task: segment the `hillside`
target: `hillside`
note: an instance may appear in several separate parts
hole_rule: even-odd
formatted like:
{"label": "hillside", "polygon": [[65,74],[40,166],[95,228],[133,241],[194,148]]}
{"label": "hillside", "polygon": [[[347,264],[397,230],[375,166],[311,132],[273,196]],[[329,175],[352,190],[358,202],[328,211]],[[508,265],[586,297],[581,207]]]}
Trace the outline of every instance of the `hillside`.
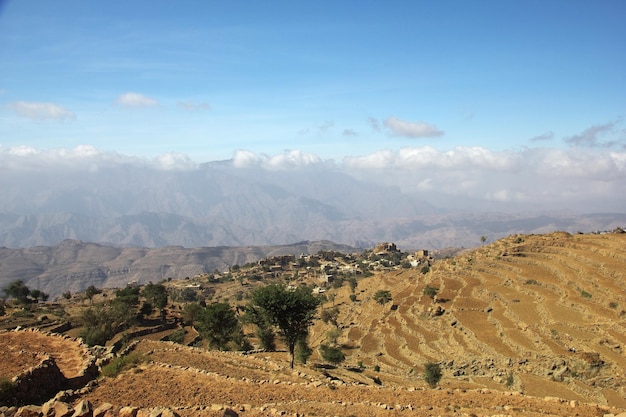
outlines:
{"label": "hillside", "polygon": [[0,248],[0,288],[15,280],[21,280],[31,288],[42,290],[53,299],[68,291],[72,293],[84,291],[88,286],[93,285],[99,288],[120,288],[131,282],[142,284],[152,281],[156,282],[169,278],[182,278],[225,270],[232,265],[253,262],[268,256],[288,254],[315,253],[320,250],[338,250],[350,253],[354,248],[325,241],[313,242],[301,242],[288,245],[228,247],[205,247],[197,248],[167,247],[151,249],[145,248],[119,248],[67,239],[55,246],[42,246],[20,249]]}
{"label": "hillside", "polygon": [[[626,269],[626,233],[575,234],[561,232],[542,235],[514,235],[446,259],[429,259],[430,268],[424,268],[424,260],[416,267],[389,266],[371,269],[371,276],[358,276],[354,294],[348,284],[327,286],[323,310],[338,309],[337,326],[341,331],[338,341],[347,359],[337,367],[325,365],[317,349],[335,326],[317,319],[308,338],[314,352],[308,363],[290,371],[288,354],[283,351],[250,353],[216,352],[159,341],[168,331],[141,337],[132,351],[146,355],[147,361],[114,377],[106,377],[71,400],[87,399],[96,404],[134,405],[140,407],[171,406],[182,416],[222,416],[226,407],[235,409],[241,416],[290,415],[352,415],[365,416],[428,415],[601,416],[626,410],[626,352],[626,285],[623,274]],[[247,293],[265,281],[250,278],[252,269],[242,268],[234,273],[247,277],[212,283],[212,301],[233,300],[240,291],[243,304]],[[266,264],[281,283],[291,276],[294,283],[319,281],[320,275],[294,274],[295,264],[286,264],[285,277],[271,267],[280,257]],[[429,362],[438,363],[444,373],[438,389],[430,389],[424,380],[424,365]],[[374,301],[374,294],[380,290],[389,290],[393,300],[382,305]],[[346,257],[328,261],[341,268]]]}

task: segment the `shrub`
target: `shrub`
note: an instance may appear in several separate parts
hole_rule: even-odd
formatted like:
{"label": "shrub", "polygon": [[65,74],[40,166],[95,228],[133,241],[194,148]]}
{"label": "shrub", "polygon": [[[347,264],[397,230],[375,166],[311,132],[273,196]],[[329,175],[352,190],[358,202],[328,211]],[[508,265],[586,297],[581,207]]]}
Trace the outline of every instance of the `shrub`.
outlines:
{"label": "shrub", "polygon": [[132,368],[139,364],[145,362],[149,358],[142,354],[137,352],[134,352],[127,355],[115,358],[108,364],[102,368],[102,375],[106,377],[115,377],[124,370]]}
{"label": "shrub", "polygon": [[386,290],[379,290],[374,294],[373,299],[380,304],[383,305],[392,300],[392,296],[390,291]]}
{"label": "shrub", "polygon": [[299,339],[296,346],[296,358],[301,364],[306,364],[310,356],[312,355],[313,351],[309,346],[306,339]]}
{"label": "shrub", "polygon": [[585,290],[581,290],[581,296],[584,298],[588,298],[588,299],[592,298],[592,295],[586,291]]}
{"label": "shrub", "polygon": [[430,362],[425,364],[425,369],[424,378],[431,388],[436,387],[440,380],[442,376],[440,365],[437,363]]}
{"label": "shrub", "polygon": [[428,285],[424,288],[423,292],[424,294],[425,295],[432,299],[436,296],[439,290],[439,289],[435,287],[430,287],[432,286]]}
{"label": "shrub", "polygon": [[514,382],[514,376],[511,372],[511,374],[508,374],[506,381],[506,385],[509,389],[510,388],[513,386]]}
{"label": "shrub", "polygon": [[182,328],[180,328],[171,333],[167,338],[170,341],[180,344],[184,341],[185,334],[185,330]]}
{"label": "shrub", "polygon": [[338,348],[322,344],[319,349],[321,355],[324,360],[334,365],[337,365],[345,360],[345,354]]}

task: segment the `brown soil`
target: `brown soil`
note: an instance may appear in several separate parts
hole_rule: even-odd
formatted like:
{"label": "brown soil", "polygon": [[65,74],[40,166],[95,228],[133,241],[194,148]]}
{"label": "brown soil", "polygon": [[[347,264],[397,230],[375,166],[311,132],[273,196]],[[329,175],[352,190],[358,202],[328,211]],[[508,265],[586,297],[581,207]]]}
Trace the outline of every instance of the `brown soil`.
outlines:
{"label": "brown soil", "polygon": [[12,378],[37,365],[47,356],[53,357],[57,365],[67,379],[78,376],[85,367],[89,351],[78,341],[57,335],[49,335],[35,331],[6,331],[0,333],[0,378]]}
{"label": "brown soil", "polygon": [[366,382],[357,383],[358,376],[349,376],[346,370],[329,370],[337,379],[333,382],[323,374],[323,370],[308,366],[298,366],[293,371],[288,367],[287,356],[285,352],[245,355],[230,353],[210,352],[202,349],[183,347],[167,343],[144,340],[137,346],[136,351],[146,354],[152,361],[126,371],[114,378],[105,378],[99,381],[98,386],[79,399],[86,399],[95,404],[109,402],[119,406],[130,405],[146,408],[165,406],[173,408],[182,416],[222,416],[225,408],[232,408],[243,416],[295,415],[318,416],[347,415],[361,416],[432,415],[464,416],[472,415],[551,416],[575,415],[580,416],[598,416],[619,410],[553,398],[537,398],[485,389],[448,388],[430,389],[420,384],[395,383],[392,376],[381,373],[376,374],[383,382],[382,387],[374,384],[369,373],[360,377]]}

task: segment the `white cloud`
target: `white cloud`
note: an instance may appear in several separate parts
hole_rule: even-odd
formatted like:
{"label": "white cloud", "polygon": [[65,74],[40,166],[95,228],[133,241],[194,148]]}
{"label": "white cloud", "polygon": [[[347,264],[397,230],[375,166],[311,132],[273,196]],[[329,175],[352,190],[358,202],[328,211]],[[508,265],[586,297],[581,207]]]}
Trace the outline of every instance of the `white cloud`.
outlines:
{"label": "white cloud", "polygon": [[360,178],[372,180],[383,184],[397,186],[406,191],[423,193],[426,201],[433,196],[447,196],[459,210],[464,208],[466,199],[487,202],[511,203],[515,209],[536,210],[548,207],[573,210],[592,207],[596,210],[607,210],[605,202],[613,207],[619,206],[626,193],[626,152],[611,152],[530,148],[497,152],[479,147],[459,147],[443,151],[428,147],[409,147],[398,150],[382,150],[367,155],[343,158],[343,170]]}
{"label": "white cloud", "polygon": [[262,162],[262,158],[258,155],[251,151],[239,149],[235,151],[232,160],[233,166],[237,168],[250,168],[260,166]]}
{"label": "white cloud", "polygon": [[343,136],[358,136],[358,132],[356,130],[352,129],[344,129],[342,133]]}
{"label": "white cloud", "polygon": [[422,122],[410,122],[399,119],[393,116],[389,117],[383,122],[384,126],[390,130],[392,135],[406,137],[414,138],[435,137],[443,135],[443,131],[438,130],[435,126]]}
{"label": "white cloud", "polygon": [[71,149],[61,148],[41,150],[28,146],[4,147],[0,146],[0,166],[8,170],[20,171],[43,172],[62,170],[71,171],[85,171],[93,172],[105,167],[112,167],[124,165],[130,165],[161,170],[188,170],[197,168],[197,164],[186,155],[173,152],[164,154],[151,159],[122,155],[116,152],[104,151],[90,145],[79,145]]}
{"label": "white cloud", "polygon": [[136,108],[157,106],[158,102],[156,99],[140,94],[132,92],[122,94],[116,98],[116,103],[119,105],[125,107],[132,107]]}
{"label": "white cloud", "polygon": [[280,154],[275,155],[257,154],[251,151],[245,150],[237,150],[234,154],[232,160],[234,168],[252,168],[257,167],[272,170],[283,170],[304,168],[322,165],[324,162],[319,156],[297,150],[287,150]]}
{"label": "white cloud", "polygon": [[193,161],[187,155],[179,153],[174,152],[170,152],[159,156],[155,159],[156,167],[161,169],[170,171],[175,170],[189,170],[197,168],[197,164]]}
{"label": "white cloud", "polygon": [[55,103],[43,102],[38,102],[16,101],[8,104],[8,107],[12,109],[18,116],[40,121],[45,120],[57,120],[61,121],[69,119],[73,119],[76,117],[73,112]]}
{"label": "white cloud", "polygon": [[207,103],[203,102],[185,101],[180,101],[176,103],[179,107],[185,110],[190,111],[211,110],[211,106]]}
{"label": "white cloud", "polygon": [[[615,210],[622,207],[626,193],[626,151],[609,151],[605,149],[579,149],[527,148],[497,152],[479,147],[461,147],[445,150],[425,147],[407,147],[396,150],[381,150],[367,155],[346,157],[339,163],[332,160],[323,160],[318,155],[298,150],[287,150],[274,155],[259,154],[249,150],[236,150],[231,161],[234,168],[251,168],[278,171],[309,170],[312,174],[318,170],[335,170],[369,181],[398,187],[406,192],[420,192],[420,199],[451,208],[464,209],[470,200],[491,209],[491,204],[507,204],[514,210],[537,210],[552,208],[575,210],[592,209],[598,211]],[[11,178],[11,172],[31,172],[41,176],[57,172],[92,172],[124,166],[142,167],[157,170],[191,170],[199,168],[187,155],[175,153],[168,153],[151,159],[128,156],[101,150],[89,145],[81,145],[70,149],[55,149],[41,150],[28,146],[0,147],[0,169],[4,178]]]}

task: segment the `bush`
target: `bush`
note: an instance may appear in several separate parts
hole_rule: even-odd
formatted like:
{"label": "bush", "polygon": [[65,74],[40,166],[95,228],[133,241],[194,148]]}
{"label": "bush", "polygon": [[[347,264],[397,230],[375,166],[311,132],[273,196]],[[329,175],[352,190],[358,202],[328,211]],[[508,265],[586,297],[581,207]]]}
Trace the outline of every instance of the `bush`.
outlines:
{"label": "bush", "polygon": [[432,299],[436,296],[439,290],[435,287],[430,287],[432,286],[428,285],[424,288],[423,292],[425,295]]}
{"label": "bush", "polygon": [[324,360],[334,365],[337,365],[345,360],[345,354],[338,348],[322,344],[319,349],[321,355]]}
{"label": "bush", "polygon": [[185,334],[185,330],[182,328],[180,328],[171,333],[167,338],[170,341],[180,344],[184,341]]}
{"label": "bush", "polygon": [[300,339],[297,344],[296,347],[296,358],[300,363],[305,364],[306,364],[310,356],[312,355],[313,351],[308,345],[307,341],[304,339]]}
{"label": "bush", "polygon": [[425,368],[424,378],[431,388],[436,387],[440,380],[442,376],[440,365],[437,363],[428,362],[430,363],[426,363]]}
{"label": "bush", "polygon": [[383,305],[392,300],[392,296],[390,291],[386,290],[379,290],[374,294],[373,299],[380,304]]}
{"label": "bush", "polygon": [[134,352],[127,355],[115,358],[108,364],[102,368],[102,375],[106,377],[115,377],[124,370],[132,368],[139,364],[147,361],[149,358],[142,354],[137,352]]}

